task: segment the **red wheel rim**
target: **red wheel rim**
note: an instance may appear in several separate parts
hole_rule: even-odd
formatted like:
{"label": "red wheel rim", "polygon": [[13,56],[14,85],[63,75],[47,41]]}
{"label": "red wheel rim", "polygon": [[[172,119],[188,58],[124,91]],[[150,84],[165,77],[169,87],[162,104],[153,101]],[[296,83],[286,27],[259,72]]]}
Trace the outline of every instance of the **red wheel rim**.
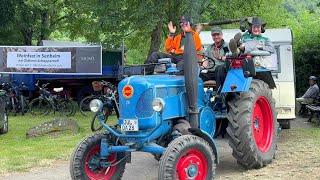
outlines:
{"label": "red wheel rim", "polygon": [[194,148],[192,149],[191,149],[186,152],[178,159],[176,167],[176,175],[177,179],[182,180],[190,179],[201,180],[206,179],[208,168],[207,161],[205,155],[199,150]]}
{"label": "red wheel rim", "polygon": [[270,149],[272,143],[274,130],[273,123],[273,114],[271,106],[266,97],[262,96],[260,96],[255,103],[253,108],[252,121],[253,136],[256,144],[259,150],[264,153],[269,151],[268,150]]}
{"label": "red wheel rim", "polygon": [[[85,165],[84,169],[86,174],[90,180],[100,180],[111,179],[114,174],[115,174],[116,170],[116,166],[112,166],[107,168],[99,167],[101,166],[95,167],[93,170],[92,166],[90,169],[90,162],[95,158],[99,157],[100,151],[100,145],[96,145],[89,151],[85,159]],[[114,153],[109,156],[108,157],[108,162],[115,163],[117,158],[116,157],[116,153]],[[99,160],[98,162],[100,162]]]}

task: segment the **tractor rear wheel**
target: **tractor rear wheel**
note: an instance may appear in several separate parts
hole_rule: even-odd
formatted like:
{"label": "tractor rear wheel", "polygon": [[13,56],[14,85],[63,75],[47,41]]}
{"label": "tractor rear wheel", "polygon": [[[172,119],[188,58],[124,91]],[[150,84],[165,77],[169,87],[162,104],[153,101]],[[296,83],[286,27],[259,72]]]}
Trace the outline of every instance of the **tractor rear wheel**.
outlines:
{"label": "tractor rear wheel", "polygon": [[[121,179],[125,169],[126,161],[125,157],[125,153],[113,153],[108,156],[106,160],[100,159],[100,148],[101,140],[103,136],[102,134],[95,134],[95,135],[88,137],[81,142],[76,149],[73,154],[71,159],[70,168],[70,173],[73,180],[101,179],[105,179],[116,180]],[[106,167],[102,167],[101,164],[109,164],[112,166]]]}
{"label": "tractor rear wheel", "polygon": [[234,98],[228,102],[229,110],[227,117],[229,121],[227,131],[230,137],[229,140],[229,144],[233,150],[233,155],[237,160],[238,163],[248,169],[264,167],[271,162],[275,155],[277,140],[277,130],[278,126],[275,108],[275,102],[272,97],[272,93],[267,84],[261,80],[253,79],[249,91],[238,94],[236,94]]}
{"label": "tractor rear wheel", "polygon": [[173,140],[169,145],[161,158],[158,174],[158,180],[187,179],[201,180],[208,179],[213,179],[215,174],[215,157],[211,148],[207,141],[197,136],[191,135],[183,135]]}

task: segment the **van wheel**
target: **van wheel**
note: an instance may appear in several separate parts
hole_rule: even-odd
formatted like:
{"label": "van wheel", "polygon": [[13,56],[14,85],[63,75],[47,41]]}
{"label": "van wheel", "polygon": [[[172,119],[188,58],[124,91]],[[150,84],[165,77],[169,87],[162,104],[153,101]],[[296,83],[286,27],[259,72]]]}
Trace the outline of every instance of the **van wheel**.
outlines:
{"label": "van wheel", "polygon": [[278,120],[279,124],[280,125],[282,129],[290,129],[291,127],[291,122],[290,121],[292,120],[288,119],[284,119],[286,120]]}

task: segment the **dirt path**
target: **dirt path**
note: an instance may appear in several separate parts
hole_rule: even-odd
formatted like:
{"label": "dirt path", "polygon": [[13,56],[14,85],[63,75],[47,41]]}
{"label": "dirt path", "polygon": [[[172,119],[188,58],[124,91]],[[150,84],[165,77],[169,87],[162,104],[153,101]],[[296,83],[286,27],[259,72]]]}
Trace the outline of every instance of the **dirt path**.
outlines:
{"label": "dirt path", "polygon": [[[220,154],[220,164],[218,165],[216,179],[291,179],[320,179],[320,153],[319,146],[314,146],[315,140],[298,136],[293,132],[298,128],[307,128],[312,126],[308,123],[305,123],[306,119],[298,118],[292,124],[292,130],[283,130],[279,139],[277,155],[273,163],[264,168],[257,170],[253,170],[245,171],[242,167],[238,166],[235,160],[232,156],[232,151],[229,146],[226,139],[218,139]],[[157,173],[158,163],[150,154],[142,153],[134,153],[132,159],[132,163],[127,165],[123,180],[157,180]],[[0,179],[13,180],[44,180],[69,180],[69,162],[65,162],[57,161],[53,167],[39,168],[32,169],[30,172],[9,174],[0,178]]]}

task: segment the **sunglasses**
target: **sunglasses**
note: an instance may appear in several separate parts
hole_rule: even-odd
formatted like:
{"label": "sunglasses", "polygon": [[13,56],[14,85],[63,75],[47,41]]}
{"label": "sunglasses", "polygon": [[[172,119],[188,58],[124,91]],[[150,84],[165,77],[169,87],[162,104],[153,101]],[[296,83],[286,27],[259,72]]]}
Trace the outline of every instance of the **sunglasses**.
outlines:
{"label": "sunglasses", "polygon": [[183,21],[185,22],[180,22],[180,26],[187,26],[188,25],[188,21]]}

